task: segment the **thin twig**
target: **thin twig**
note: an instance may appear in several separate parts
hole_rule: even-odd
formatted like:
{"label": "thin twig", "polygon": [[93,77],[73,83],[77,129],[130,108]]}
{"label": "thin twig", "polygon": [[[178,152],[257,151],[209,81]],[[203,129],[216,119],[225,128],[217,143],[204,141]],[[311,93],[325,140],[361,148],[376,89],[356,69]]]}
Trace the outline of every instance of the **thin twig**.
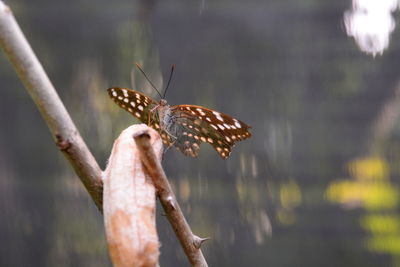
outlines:
{"label": "thin twig", "polygon": [[88,149],[49,79],[40,63],[36,57],[15,19],[10,8],[0,0],[0,46],[14,67],[19,77],[38,108],[50,131],[58,147],[69,161],[94,201],[99,210],[102,210],[102,192],[101,171],[93,156]]}
{"label": "thin twig", "polygon": [[147,171],[152,179],[157,191],[158,196],[169,220],[192,266],[199,266],[203,267],[208,266],[200,249],[201,244],[208,238],[200,238],[194,235],[191,230],[182,212],[164,172],[160,162],[157,158],[150,143],[150,135],[145,131],[144,131],[133,136],[137,145],[139,151],[141,155],[141,159]]}

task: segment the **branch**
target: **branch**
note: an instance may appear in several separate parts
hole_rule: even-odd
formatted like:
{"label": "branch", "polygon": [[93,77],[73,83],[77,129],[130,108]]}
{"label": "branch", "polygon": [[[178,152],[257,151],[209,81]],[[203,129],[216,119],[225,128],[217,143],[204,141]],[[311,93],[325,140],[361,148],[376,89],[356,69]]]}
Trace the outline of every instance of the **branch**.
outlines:
{"label": "branch", "polygon": [[[132,135],[138,132],[149,129],[145,124],[140,125],[136,124],[125,129],[115,141],[113,147],[108,163],[107,167],[103,174],[104,189],[103,200],[104,221],[109,253],[114,266],[122,267],[141,266],[146,266],[151,267],[158,266],[159,250],[159,243],[156,228],[155,216],[156,202],[156,189],[150,177],[145,171],[136,145]],[[160,159],[161,158],[163,145],[160,136],[154,129],[147,131],[151,134],[152,144]]]}
{"label": "branch", "polygon": [[11,9],[0,0],[0,46],[12,64],[23,84],[35,103],[47,125],[58,147],[69,161],[78,175],[100,211],[102,210],[102,192],[101,171],[93,156],[88,149],[49,79],[18,25],[12,13]]}
{"label": "branch", "polygon": [[[88,149],[45,72],[19,27],[9,7],[0,0],[0,46],[14,67],[19,77],[38,108],[50,131],[58,147],[69,161],[78,175],[100,211],[102,211],[102,189],[101,171],[93,156]],[[134,137],[142,156],[142,160],[155,185],[160,200],[169,220],[183,247],[185,252],[193,266],[208,266],[200,249],[201,244],[206,240],[193,235],[183,215],[159,162],[156,157],[150,145],[148,135],[145,131]]]}
{"label": "branch", "polygon": [[146,129],[142,131],[139,131],[133,136],[137,146],[141,155],[141,159],[156,188],[159,199],[174,230],[192,266],[199,266],[203,267],[208,266],[200,249],[201,244],[208,238],[201,238],[193,234],[184,216],[163,170],[160,162],[152,148],[150,141],[150,135]]}

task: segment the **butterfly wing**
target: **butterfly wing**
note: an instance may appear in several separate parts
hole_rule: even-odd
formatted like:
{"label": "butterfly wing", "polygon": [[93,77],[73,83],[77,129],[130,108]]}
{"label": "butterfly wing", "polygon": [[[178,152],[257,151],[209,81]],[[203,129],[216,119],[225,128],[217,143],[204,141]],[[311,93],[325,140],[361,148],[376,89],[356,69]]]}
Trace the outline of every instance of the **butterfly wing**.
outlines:
{"label": "butterfly wing", "polygon": [[195,130],[195,129],[186,128],[184,125],[177,122],[176,126],[181,129],[177,130],[183,134],[176,138],[172,144],[186,156],[197,157],[200,150],[200,146],[201,142]]}
{"label": "butterfly wing", "polygon": [[[174,145],[185,154],[197,156],[199,150],[199,146],[201,142],[209,143],[219,154],[224,159],[228,158],[231,152],[231,148],[235,145],[236,142],[252,137],[249,131],[251,127],[244,123],[228,115],[199,106],[191,105],[178,105],[171,108],[176,118],[176,124],[181,126],[181,137],[176,140]],[[186,153],[183,151],[189,151]]]}
{"label": "butterfly wing", "polygon": [[159,105],[159,103],[137,91],[125,88],[114,87],[108,89],[109,96],[122,108],[126,110],[142,122],[149,125],[160,133],[163,143],[169,146],[173,145],[185,155],[193,157],[197,157],[200,149],[201,142],[209,143],[219,154],[224,159],[228,158],[232,149],[236,142],[252,137],[249,131],[251,127],[244,123],[228,115],[199,106],[191,105],[179,105],[170,107],[175,121],[167,126],[169,130],[161,129],[158,115],[155,111]]}
{"label": "butterfly wing", "polygon": [[[137,91],[125,88],[114,87],[107,90],[110,97],[114,100],[116,104],[130,113],[135,117],[143,123],[147,124],[150,122],[149,126],[158,131],[162,138],[163,143],[167,145],[171,145],[173,141],[171,137],[164,131],[160,129],[159,119],[157,112],[151,112],[159,103]],[[149,122],[149,114],[151,118]]]}
{"label": "butterfly wing", "polygon": [[152,99],[134,90],[123,88],[110,88],[106,91],[108,91],[110,97],[114,100],[116,104],[130,113],[142,122],[146,124],[148,123],[148,118],[151,109],[155,107],[158,103]]}

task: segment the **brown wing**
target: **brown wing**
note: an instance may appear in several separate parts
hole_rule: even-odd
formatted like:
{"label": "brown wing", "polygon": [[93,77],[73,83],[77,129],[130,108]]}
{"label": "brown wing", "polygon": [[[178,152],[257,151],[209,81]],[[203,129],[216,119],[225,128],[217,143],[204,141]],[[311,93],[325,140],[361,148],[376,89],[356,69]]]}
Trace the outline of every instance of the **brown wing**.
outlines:
{"label": "brown wing", "polygon": [[107,90],[110,97],[114,100],[116,104],[130,113],[137,118],[142,122],[148,124],[148,118],[150,110],[158,104],[157,102],[150,98],[134,90],[123,88],[114,87]]}
{"label": "brown wing", "polygon": [[252,128],[243,122],[225,114],[199,106],[191,105],[179,105],[171,107],[173,112],[177,114],[177,123],[183,125],[188,130],[186,133],[191,135],[198,140],[209,143],[219,154],[222,158],[226,159],[231,154],[231,149],[235,144],[236,142],[252,137],[248,129]]}
{"label": "brown wing", "polygon": [[[158,131],[162,138],[163,143],[169,146],[172,144],[172,139],[167,133],[160,129],[159,120],[156,112],[149,112],[159,104],[156,101],[135,90],[124,88],[114,87],[107,90],[110,97],[114,100],[116,104],[130,113],[139,120],[143,123],[147,124],[150,122],[149,126]],[[149,122],[149,114],[151,118]]]}

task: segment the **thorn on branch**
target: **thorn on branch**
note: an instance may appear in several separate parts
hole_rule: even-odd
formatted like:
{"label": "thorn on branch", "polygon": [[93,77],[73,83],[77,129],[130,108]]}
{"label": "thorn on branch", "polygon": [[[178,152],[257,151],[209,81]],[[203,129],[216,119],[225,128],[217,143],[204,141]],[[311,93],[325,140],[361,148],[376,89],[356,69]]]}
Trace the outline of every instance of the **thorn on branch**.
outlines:
{"label": "thorn on branch", "polygon": [[67,140],[65,140],[61,134],[57,134],[55,135],[56,139],[56,144],[58,148],[62,151],[66,151],[73,145]]}
{"label": "thorn on branch", "polygon": [[176,208],[174,200],[172,196],[168,196],[167,198],[167,202],[173,210],[176,210]]}
{"label": "thorn on branch", "polygon": [[202,244],[203,243],[211,238],[207,237],[205,238],[201,238],[195,235],[193,235],[193,244],[197,249],[201,249],[200,248]]}

